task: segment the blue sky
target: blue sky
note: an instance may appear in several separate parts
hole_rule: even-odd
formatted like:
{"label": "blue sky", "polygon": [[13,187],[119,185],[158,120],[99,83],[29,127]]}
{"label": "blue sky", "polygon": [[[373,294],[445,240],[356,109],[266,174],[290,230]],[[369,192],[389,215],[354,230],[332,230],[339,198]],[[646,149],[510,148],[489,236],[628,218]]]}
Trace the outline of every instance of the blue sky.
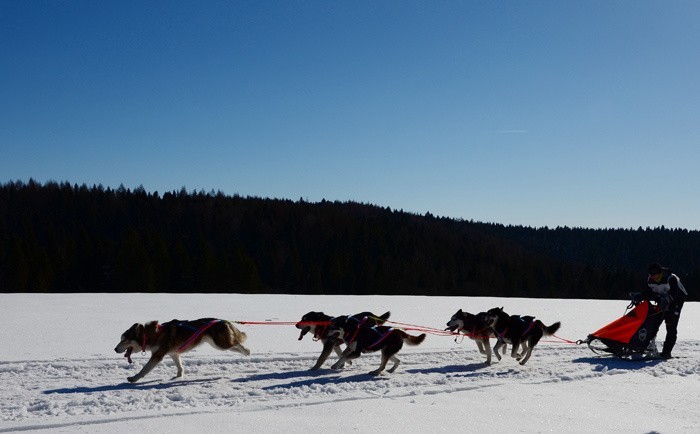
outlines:
{"label": "blue sky", "polygon": [[354,201],[417,213],[525,226],[613,228],[659,227],[700,229],[700,2],[690,1],[196,1],[5,1],[0,4],[0,183],[12,180],[63,181],[164,192],[182,189],[275,198]]}

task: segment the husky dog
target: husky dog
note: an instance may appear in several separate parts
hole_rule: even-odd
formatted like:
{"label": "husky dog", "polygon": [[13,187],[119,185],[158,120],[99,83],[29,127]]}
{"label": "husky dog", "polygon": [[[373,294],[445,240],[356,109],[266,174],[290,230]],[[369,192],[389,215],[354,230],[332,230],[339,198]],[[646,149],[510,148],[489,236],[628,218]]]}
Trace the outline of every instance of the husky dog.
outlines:
{"label": "husky dog", "polygon": [[[488,311],[486,316],[487,322],[492,329],[498,340],[494,348],[495,355],[500,360],[501,358],[498,352],[499,348],[507,343],[512,343],[511,356],[519,361],[521,365],[524,365],[530,357],[534,348],[542,337],[553,335],[561,326],[561,322],[556,322],[550,326],[546,326],[540,321],[531,316],[508,315],[502,308],[493,308]],[[522,352],[517,352],[519,348],[522,348]]]}
{"label": "husky dog", "polygon": [[242,345],[246,338],[246,334],[238,329],[229,321],[212,318],[203,318],[192,321],[186,321],[174,320],[161,324],[156,321],[152,321],[145,324],[136,323],[123,333],[119,342],[115,349],[118,354],[123,352],[129,363],[132,363],[131,355],[134,350],[143,352],[147,350],[151,351],[151,356],[140,372],[133,376],[127,378],[129,382],[135,382],[147,375],[167,354],[171,357],[177,368],[177,374],[174,378],[183,377],[184,371],[180,358],[180,354],[195,348],[203,342],[207,342],[217,349],[236,351],[245,355],[249,355],[250,351]]}
{"label": "husky dog", "polygon": [[[490,338],[496,337],[495,336],[489,324],[487,323],[486,312],[481,312],[475,315],[460,309],[452,316],[445,329],[453,332],[457,330],[464,333],[468,337],[476,342],[478,349],[480,353],[486,355],[486,364],[491,365],[491,353]],[[506,348],[505,345],[502,350],[505,354]]]}
{"label": "husky dog", "polygon": [[351,318],[347,318],[334,321],[329,331],[329,336],[341,338],[347,345],[340,358],[331,368],[336,369],[341,369],[345,363],[357,358],[363,353],[381,350],[381,363],[379,368],[369,373],[371,375],[377,375],[385,369],[388,361],[393,361],[393,366],[388,370],[389,374],[395,371],[401,361],[395,356],[403,346],[404,342],[410,345],[418,345],[426,338],[425,332],[418,336],[412,336],[401,330],[385,326],[366,326],[366,317],[358,321]]}
{"label": "husky dog", "polygon": [[335,320],[343,320],[349,318],[367,318],[367,323],[371,325],[382,325],[389,317],[391,312],[386,312],[380,316],[376,316],[371,312],[363,312],[350,316],[332,317],[321,312],[316,312],[312,311],[304,315],[295,327],[301,330],[298,340],[302,340],[307,333],[311,332],[315,340],[320,340],[323,345],[323,349],[316,363],[309,369],[314,370],[319,369],[333,351],[340,357],[342,353],[340,346],[344,341],[336,337],[329,338],[328,333],[330,329],[331,322]]}

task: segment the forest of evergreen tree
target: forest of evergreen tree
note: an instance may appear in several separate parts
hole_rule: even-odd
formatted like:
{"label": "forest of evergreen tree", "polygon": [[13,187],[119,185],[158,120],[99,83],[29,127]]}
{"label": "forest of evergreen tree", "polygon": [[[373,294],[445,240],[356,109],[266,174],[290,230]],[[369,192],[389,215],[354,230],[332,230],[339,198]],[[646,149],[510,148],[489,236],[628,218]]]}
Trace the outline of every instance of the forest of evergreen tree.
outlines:
{"label": "forest of evergreen tree", "polygon": [[220,192],[190,192],[148,193],[141,187],[134,190],[51,182],[43,184],[31,180],[0,184],[0,292],[163,292],[430,295],[623,299],[643,286],[649,262],[667,264],[683,280],[692,300],[698,300],[697,291],[700,274],[700,232],[662,227],[629,229],[535,228],[476,222],[409,213],[356,202],[311,202],[224,195]]}

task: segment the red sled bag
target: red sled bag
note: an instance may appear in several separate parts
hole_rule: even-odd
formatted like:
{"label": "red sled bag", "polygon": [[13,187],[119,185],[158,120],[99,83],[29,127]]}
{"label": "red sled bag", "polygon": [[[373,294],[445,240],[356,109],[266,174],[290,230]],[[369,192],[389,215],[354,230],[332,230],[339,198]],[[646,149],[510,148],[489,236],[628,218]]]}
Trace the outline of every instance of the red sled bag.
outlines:
{"label": "red sled bag", "polygon": [[586,343],[594,353],[610,353],[622,358],[645,357],[657,357],[658,353],[655,344],[655,338],[664,316],[664,310],[646,299],[636,304],[633,302],[628,308],[635,306],[622,317],[606,325],[595,332],[588,335],[587,339],[576,342],[580,343]]}

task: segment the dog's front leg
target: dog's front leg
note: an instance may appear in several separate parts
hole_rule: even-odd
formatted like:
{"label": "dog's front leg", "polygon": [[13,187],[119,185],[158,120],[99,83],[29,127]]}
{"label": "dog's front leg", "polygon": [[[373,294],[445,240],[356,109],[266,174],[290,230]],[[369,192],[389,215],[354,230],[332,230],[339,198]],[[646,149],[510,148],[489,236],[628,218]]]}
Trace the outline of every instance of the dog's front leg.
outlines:
{"label": "dog's front leg", "polygon": [[521,348],[521,352],[519,353],[518,354],[516,359],[519,361],[524,357],[528,357],[527,355],[529,351],[528,341],[527,340],[523,340],[520,344]]}
{"label": "dog's front leg", "polygon": [[250,351],[249,349],[242,345],[243,344],[238,343],[231,348],[232,351],[235,351],[240,353],[246,356],[249,356],[251,352]]}
{"label": "dog's front leg", "polygon": [[512,357],[518,359],[518,360],[522,357],[523,353],[518,353],[518,351],[521,347],[522,346],[524,350],[524,341],[512,340],[511,345],[512,345],[511,354]]}
{"label": "dog's front leg", "polygon": [[339,355],[339,360],[334,363],[331,367],[331,369],[342,369],[349,356],[352,352],[355,346],[354,344],[352,349],[350,345],[348,345],[343,352]]}
{"label": "dog's front leg", "polygon": [[316,363],[309,369],[316,370],[320,368],[327,359],[333,350],[335,349],[337,353],[341,354],[339,349],[335,346],[335,342],[332,338],[330,339],[326,339],[323,343],[323,348],[322,352],[318,358]]}
{"label": "dog's front leg", "polygon": [[[341,357],[343,352],[342,351],[340,348],[340,344],[338,344],[334,346],[334,350],[336,354],[339,358]],[[346,360],[346,362],[348,365],[352,365],[352,361],[350,360]]]}
{"label": "dog's front leg", "polygon": [[174,362],[177,369],[177,373],[175,377],[172,378],[174,379],[183,377],[184,373],[184,369],[181,360],[179,353],[171,353],[170,356]]}
{"label": "dog's front leg", "polygon": [[331,366],[331,369],[342,369],[345,364],[346,363],[350,364],[350,361],[360,357],[361,353],[360,351],[355,351],[355,344],[347,347],[343,352],[340,358],[336,363]]}
{"label": "dog's front leg", "polygon": [[482,345],[483,345],[485,351],[484,352],[486,355],[486,364],[489,365],[491,364],[491,357],[492,353],[489,338],[484,338],[483,341]]}
{"label": "dog's front leg", "polygon": [[156,353],[152,353],[151,357],[144,367],[142,368],[140,372],[133,376],[126,378],[129,382],[133,383],[144,377],[146,375],[159,363],[163,360],[164,354],[157,352]]}
{"label": "dog's front leg", "polygon": [[501,360],[501,356],[499,351],[502,346],[506,344],[500,339],[498,339],[497,342],[493,348],[493,352],[496,357],[498,360],[499,361]]}
{"label": "dog's front leg", "polygon": [[529,359],[532,353],[533,348],[529,346],[528,346],[526,351],[525,352],[525,356],[520,361],[520,365],[524,365]]}
{"label": "dog's front leg", "polygon": [[341,356],[339,360],[334,363],[331,367],[331,369],[343,369],[346,359],[346,357],[345,356]]}
{"label": "dog's front leg", "polygon": [[486,351],[483,343],[481,338],[476,338],[476,341],[475,341],[479,351],[482,354],[486,354]]}

